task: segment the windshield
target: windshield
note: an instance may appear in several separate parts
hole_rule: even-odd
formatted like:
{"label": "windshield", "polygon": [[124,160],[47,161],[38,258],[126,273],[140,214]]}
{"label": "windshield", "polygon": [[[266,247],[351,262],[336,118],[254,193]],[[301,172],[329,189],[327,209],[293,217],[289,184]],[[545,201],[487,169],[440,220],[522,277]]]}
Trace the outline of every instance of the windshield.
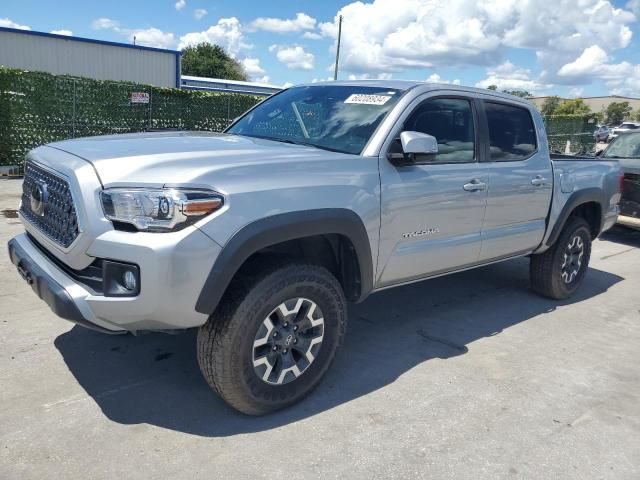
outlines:
{"label": "windshield", "polygon": [[400,90],[379,87],[357,86],[319,85],[291,88],[264,101],[229,128],[227,133],[263,138],[284,142],[308,145],[323,149],[353,154],[360,154],[378,126],[387,114],[397,102],[401,94]]}
{"label": "windshield", "polygon": [[603,155],[606,158],[640,158],[640,133],[628,133],[618,137],[612,142]]}

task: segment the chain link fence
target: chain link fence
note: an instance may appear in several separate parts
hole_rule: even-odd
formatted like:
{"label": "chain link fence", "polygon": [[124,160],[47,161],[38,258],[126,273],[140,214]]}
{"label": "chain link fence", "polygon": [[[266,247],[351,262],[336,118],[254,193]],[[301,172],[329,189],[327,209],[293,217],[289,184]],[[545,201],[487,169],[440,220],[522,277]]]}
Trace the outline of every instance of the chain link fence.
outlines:
{"label": "chain link fence", "polygon": [[[160,130],[189,130],[222,131],[235,118],[260,101],[263,97],[245,94],[203,92],[161,88],[132,83],[103,81],[4,68],[0,67],[0,166],[14,165],[21,166],[26,152],[37,146],[54,141],[85,136]],[[564,153],[569,140],[571,153],[594,153],[595,147],[593,118],[586,116],[546,116],[544,120],[551,151]]]}
{"label": "chain link fence", "polygon": [[[596,143],[593,134],[596,125],[593,115],[589,116],[579,115],[555,115],[543,117],[544,122],[549,144],[550,151],[556,153],[595,154]],[[568,146],[569,152],[566,152]]]}
{"label": "chain link fence", "polygon": [[265,97],[244,94],[203,92],[161,88],[132,83],[103,81],[4,68],[0,68],[0,166],[13,165],[21,166],[26,152],[37,146],[54,141],[85,136],[160,130],[191,130],[222,131],[233,120]]}

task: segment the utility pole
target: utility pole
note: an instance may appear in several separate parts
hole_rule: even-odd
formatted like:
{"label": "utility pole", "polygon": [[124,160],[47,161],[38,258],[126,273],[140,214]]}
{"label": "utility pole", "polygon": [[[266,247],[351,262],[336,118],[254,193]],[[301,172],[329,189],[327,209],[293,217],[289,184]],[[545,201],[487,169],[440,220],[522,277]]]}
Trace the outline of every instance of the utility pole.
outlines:
{"label": "utility pole", "polygon": [[338,74],[338,67],[340,50],[341,42],[341,36],[342,24],[343,16],[341,15],[340,14],[339,19],[338,33],[337,44],[336,57],[335,64],[334,77],[334,81],[337,80]]}

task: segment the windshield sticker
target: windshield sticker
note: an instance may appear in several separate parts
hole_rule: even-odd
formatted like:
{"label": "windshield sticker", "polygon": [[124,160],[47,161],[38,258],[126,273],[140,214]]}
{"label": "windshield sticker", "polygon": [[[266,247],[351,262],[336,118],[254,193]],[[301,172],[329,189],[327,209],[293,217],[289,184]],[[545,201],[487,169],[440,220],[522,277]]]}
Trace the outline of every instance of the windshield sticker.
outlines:
{"label": "windshield sticker", "polygon": [[343,103],[350,104],[355,104],[378,105],[383,105],[392,97],[383,95],[361,94],[351,94]]}

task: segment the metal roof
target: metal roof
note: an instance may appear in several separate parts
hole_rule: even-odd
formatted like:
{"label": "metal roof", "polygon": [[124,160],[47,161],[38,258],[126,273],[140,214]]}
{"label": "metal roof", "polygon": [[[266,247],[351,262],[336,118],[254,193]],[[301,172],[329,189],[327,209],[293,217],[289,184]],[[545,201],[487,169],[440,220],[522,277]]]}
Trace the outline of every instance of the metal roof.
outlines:
{"label": "metal roof", "polygon": [[181,51],[175,50],[164,49],[139,45],[101,40],[82,37],[64,35],[28,30],[5,27],[0,27],[0,32],[6,32],[53,38],[65,40],[82,42],[105,45],[127,48],[160,52],[169,53],[176,55],[181,55]]}

